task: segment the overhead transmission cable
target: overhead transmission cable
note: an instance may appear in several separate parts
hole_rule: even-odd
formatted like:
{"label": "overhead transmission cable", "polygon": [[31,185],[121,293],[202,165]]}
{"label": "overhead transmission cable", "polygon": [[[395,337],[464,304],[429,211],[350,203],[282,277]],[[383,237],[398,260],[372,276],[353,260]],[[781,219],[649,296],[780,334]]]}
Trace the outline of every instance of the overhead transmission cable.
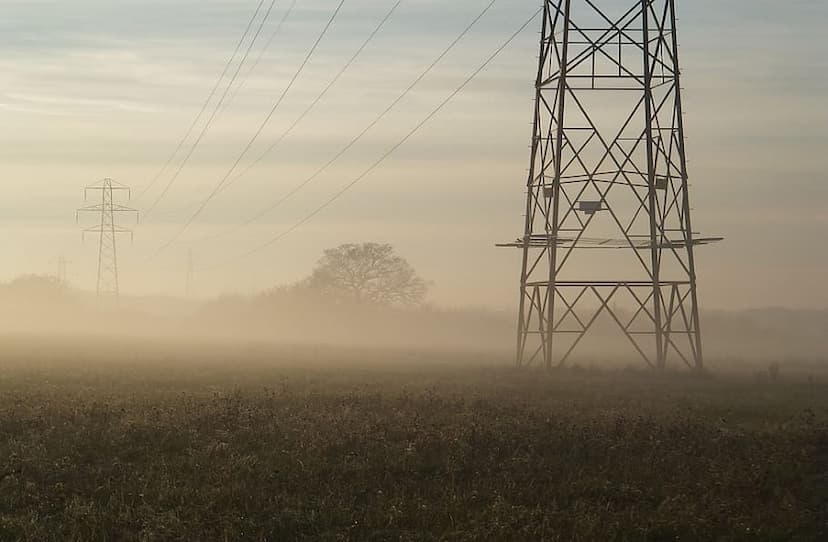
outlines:
{"label": "overhead transmission cable", "polygon": [[195,151],[211,127],[216,117],[220,111],[231,88],[248,58],[255,44],[275,5],[276,0],[271,0],[270,6],[261,21],[243,56],[237,66],[228,84],[224,90],[219,100],[214,107],[212,113],[173,176],[168,182],[164,189],[146,211],[147,214],[152,212],[166,195],[177,180],[181,173],[189,162]]}
{"label": "overhead transmission cable", "polygon": [[[225,232],[220,233],[217,237],[233,232],[258,220],[275,209],[312,182],[333,165],[377,125],[405,99],[413,90],[457,45],[489,11],[497,0],[491,0],[483,9],[438,56],[391,104],[376,117],[356,136],[349,141],[343,148],[326,163],[318,169],[314,173],[292,189],[285,195],[249,219]],[[212,199],[223,189],[222,184],[228,180],[224,179],[196,212],[189,219],[184,229],[167,244],[164,248],[175,242]],[[255,162],[262,161],[267,152]]]}
{"label": "overhead transmission cable", "polygon": [[220,191],[221,192],[225,190],[248,173],[262,161],[280,145],[284,140],[313,110],[324,98],[331,89],[341,78],[357,60],[382,29],[400,5],[403,0],[397,0],[357,50],[343,66],[340,70],[302,113],[279,137],[276,141],[272,144],[243,170],[237,175],[228,181]]}
{"label": "overhead transmission cable", "polygon": [[265,0],[260,1],[254,13],[251,17],[243,34],[236,46],[231,56],[225,64],[224,68],[198,113],[192,122],[189,128],[165,163],[146,187],[141,190],[136,199],[141,199],[147,192],[153,188],[167,170],[185,143],[189,138],[196,126],[203,116],[235,60],[255,21],[260,12]]}
{"label": "overhead transmission cable", "polygon": [[[272,144],[242,171],[231,179],[219,190],[218,194],[223,192],[248,173],[278,147],[284,140],[314,109],[361,55],[389,20],[404,0],[397,0],[396,2],[379,22],[366,39],[340,70],[294,122],[282,133],[276,141]],[[257,215],[255,217],[228,230],[197,240],[200,241],[218,238],[228,235],[257,220],[261,216]]]}
{"label": "overhead transmission cable", "polygon": [[[242,171],[233,177],[219,190],[219,195],[248,173],[268,155],[273,152],[314,109],[361,55],[382,29],[403,1],[397,0],[357,50],[325,87],[302,113],[279,137],[276,141]],[[207,237],[199,240],[211,239],[223,236],[231,232],[226,231],[216,235]],[[190,212],[195,210],[196,206],[187,206],[184,210]]]}
{"label": "overhead transmission cable", "polygon": [[338,200],[347,192],[373,172],[395,152],[406,143],[453,100],[458,95],[506,49],[536,18],[544,8],[540,8],[525,22],[473,72],[451,93],[419,123],[377,160],[366,169],[327,200],[289,227],[276,236],[252,249],[247,251],[232,259],[221,263],[203,267],[202,270],[209,270],[227,266],[254,255],[277,243],[307,223]]}
{"label": "overhead transmission cable", "polygon": [[337,6],[301,64],[265,118],[228,171],[217,184],[214,189],[182,227],[172,238],[159,248],[158,252],[165,250],[183,234],[200,214],[233,173],[263,132],[293,86],[314,54],[343,7],[345,0],[340,0]]}
{"label": "overhead transmission cable", "polygon": [[233,91],[225,106],[225,108],[232,104],[240,91],[262,60],[266,52],[269,50],[275,39],[281,32],[283,26],[294,10],[297,0],[292,0],[290,5],[281,18],[279,22],[266,43],[261,49],[253,63],[251,64],[243,78]]}
{"label": "overhead transmission cable", "polygon": [[[224,104],[223,109],[226,110],[233,102],[242,87],[259,65],[265,54],[269,50],[276,38],[280,33],[282,28],[294,10],[298,0],[292,0],[290,6],[282,16],[279,22],[266,43],[260,50],[258,56],[246,71],[241,80]],[[193,205],[189,205],[185,207],[167,211],[161,214],[161,216],[167,215],[170,216],[180,214],[183,212],[190,212],[196,207]],[[184,141],[179,144],[179,149],[183,145]],[[155,213],[155,217],[159,216],[159,213]]]}

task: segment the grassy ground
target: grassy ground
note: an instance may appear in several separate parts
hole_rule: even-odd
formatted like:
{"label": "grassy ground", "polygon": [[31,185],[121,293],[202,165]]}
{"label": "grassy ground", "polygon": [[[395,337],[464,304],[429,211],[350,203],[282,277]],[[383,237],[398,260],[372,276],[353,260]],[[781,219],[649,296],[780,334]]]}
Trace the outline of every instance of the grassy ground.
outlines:
{"label": "grassy ground", "polygon": [[198,363],[157,355],[148,359],[113,350],[106,355],[49,360],[40,355],[6,360],[0,381],[0,540],[750,540],[828,540],[828,382],[820,377],[784,376],[778,382],[750,377],[692,377],[629,371],[607,372],[574,370],[545,373],[434,363],[417,368],[416,356],[358,364],[352,354],[345,368],[334,358],[296,368],[263,354],[241,358],[213,352]]}

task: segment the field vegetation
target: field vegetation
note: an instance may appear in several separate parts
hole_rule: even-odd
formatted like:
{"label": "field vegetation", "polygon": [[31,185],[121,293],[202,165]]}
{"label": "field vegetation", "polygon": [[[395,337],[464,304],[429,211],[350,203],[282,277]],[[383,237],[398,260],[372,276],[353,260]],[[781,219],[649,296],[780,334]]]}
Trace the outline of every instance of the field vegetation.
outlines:
{"label": "field vegetation", "polygon": [[49,344],[4,352],[0,391],[0,540],[271,540],[825,540],[828,535],[828,380],[814,368],[794,374],[693,375],[626,370],[577,369],[519,372],[508,368],[507,360],[436,353],[210,347],[137,350],[135,345],[101,342],[91,354],[79,348]]}

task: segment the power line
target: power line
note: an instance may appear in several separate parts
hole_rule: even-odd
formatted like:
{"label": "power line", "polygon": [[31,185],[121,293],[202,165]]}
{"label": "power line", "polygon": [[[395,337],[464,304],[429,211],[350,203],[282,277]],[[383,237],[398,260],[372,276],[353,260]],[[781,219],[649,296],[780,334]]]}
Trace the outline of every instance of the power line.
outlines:
{"label": "power line", "polygon": [[[248,173],[278,147],[284,140],[312,111],[323,99],[331,89],[355,62],[379,33],[403,1],[398,0],[385,15],[357,50],[334,77],[295,121],[282,133],[278,139],[240,173],[231,179],[218,191],[219,195]],[[262,215],[257,215],[251,219],[232,228],[204,239],[213,239],[228,235],[257,220]],[[265,213],[273,209],[268,208]]]}
{"label": "power line", "polygon": [[[274,143],[240,173],[231,179],[219,190],[219,194],[227,190],[230,186],[248,173],[269,154],[275,150],[282,142],[312,111],[323,99],[331,89],[355,62],[382,29],[403,1],[397,0],[357,50],[328,84],[294,122],[280,136]],[[198,205],[183,207],[169,213],[171,215],[183,212],[194,212]],[[226,231],[200,240],[217,238],[232,232]],[[294,0],[289,11],[296,4]],[[279,31],[277,26],[274,36]],[[282,19],[283,23],[288,14]],[[261,59],[262,53],[257,60]],[[252,71],[254,65],[248,72]]]}
{"label": "power line", "polygon": [[355,62],[374,39],[389,20],[393,14],[404,0],[398,0],[391,8],[353,55],[345,64],[342,68],[312,102],[294,122],[290,127],[286,129],[274,143],[270,146],[257,158],[246,167],[243,171],[228,182],[219,192],[223,191],[248,173],[257,165],[280,145],[283,141],[307,116],[318,105],[331,89]]}
{"label": "power line", "polygon": [[341,0],[325,26],[294,75],[257,130],[223,178],[219,181],[211,193],[202,203],[196,211],[178,232],[157,251],[160,252],[166,249],[180,237],[200,214],[229,178],[252,147],[266,127],[290,90],[305,68],[340,12],[346,0]]}
{"label": "power line", "polygon": [[260,63],[266,53],[270,48],[275,39],[280,33],[283,26],[292,13],[296,4],[296,0],[292,0],[292,1],[289,7],[283,15],[270,37],[264,46],[259,52],[258,56],[248,69],[242,80],[230,96],[230,98],[225,106],[228,107],[234,101],[241,89]]}
{"label": "power line", "polygon": [[357,135],[353,138],[335,155],[326,163],[318,169],[314,173],[292,189],[285,195],[264,209],[245,221],[215,236],[219,237],[236,231],[255,222],[277,208],[316,179],[340,159],[370,131],[375,127],[408,96],[419,83],[441,62],[489,11],[497,0],[491,0],[483,9],[443,51],[437,57],[391,104],[376,117]]}
{"label": "power line", "polygon": [[202,268],[206,270],[218,268],[231,264],[251,256],[266,249],[275,244],[304,225],[340,198],[348,191],[374,171],[396,151],[415,135],[473,81],[476,77],[490,65],[500,53],[510,45],[537,17],[541,13],[543,8],[540,8],[524,23],[473,72],[469,75],[465,81],[450,94],[418,124],[368,168],[315,209],[290,227],[266,242],[232,259],[222,263]]}
{"label": "power line", "polygon": [[211,115],[175,173],[161,193],[147,210],[146,214],[151,213],[165,196],[176,181],[210,128],[219,112],[232,86],[236,80],[250,53],[257,40],[275,5],[276,0],[271,0],[271,3],[265,15],[260,22],[256,32],[249,44],[235,71],[221,97],[215,106]]}
{"label": "power line", "polygon": [[245,30],[234,51],[213,87],[211,92],[185,134],[181,139],[173,152],[162,167],[147,186],[141,191],[137,198],[140,199],[154,187],[172,163],[175,157],[187,141],[215,95],[221,83],[225,78],[249,33],[258,15],[265,0],[260,0],[259,4],[250,19]]}

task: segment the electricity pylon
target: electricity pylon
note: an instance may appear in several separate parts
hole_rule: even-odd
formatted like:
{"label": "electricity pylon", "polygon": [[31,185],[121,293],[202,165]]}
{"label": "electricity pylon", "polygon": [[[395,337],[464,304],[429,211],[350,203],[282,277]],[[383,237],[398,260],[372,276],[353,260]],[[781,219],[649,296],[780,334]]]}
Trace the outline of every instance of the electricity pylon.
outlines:
{"label": "electricity pylon", "polygon": [[676,29],[675,0],[629,0],[620,3],[603,0],[545,0],[542,27],[524,237],[505,245],[523,250],[517,354],[519,366],[542,363],[547,367],[564,366],[601,317],[620,328],[633,350],[653,368],[663,368],[675,357],[696,370],[704,367],[694,247],[722,239],[701,237],[692,230]]}
{"label": "electricity pylon", "polygon": [[118,299],[120,292],[116,239],[119,234],[128,234],[133,237],[132,230],[121,227],[116,222],[116,215],[122,213],[135,213],[137,222],[138,216],[138,210],[114,203],[114,193],[119,192],[126,192],[129,200],[131,193],[129,188],[107,177],[98,183],[85,187],[84,196],[86,201],[91,190],[100,192],[101,203],[77,209],[76,221],[81,213],[97,213],[101,216],[99,225],[85,229],[83,233],[84,237],[89,233],[99,234],[99,247],[97,281],[96,291],[99,299],[110,298]]}
{"label": "electricity pylon", "polygon": [[185,288],[185,297],[190,300],[194,295],[194,279],[195,267],[192,249],[190,251],[189,249],[187,259],[186,277]]}
{"label": "electricity pylon", "polygon": [[55,276],[55,278],[60,284],[64,285],[68,285],[68,266],[71,262],[67,260],[65,256],[62,255],[54,261],[50,262],[56,265],[57,269]]}

